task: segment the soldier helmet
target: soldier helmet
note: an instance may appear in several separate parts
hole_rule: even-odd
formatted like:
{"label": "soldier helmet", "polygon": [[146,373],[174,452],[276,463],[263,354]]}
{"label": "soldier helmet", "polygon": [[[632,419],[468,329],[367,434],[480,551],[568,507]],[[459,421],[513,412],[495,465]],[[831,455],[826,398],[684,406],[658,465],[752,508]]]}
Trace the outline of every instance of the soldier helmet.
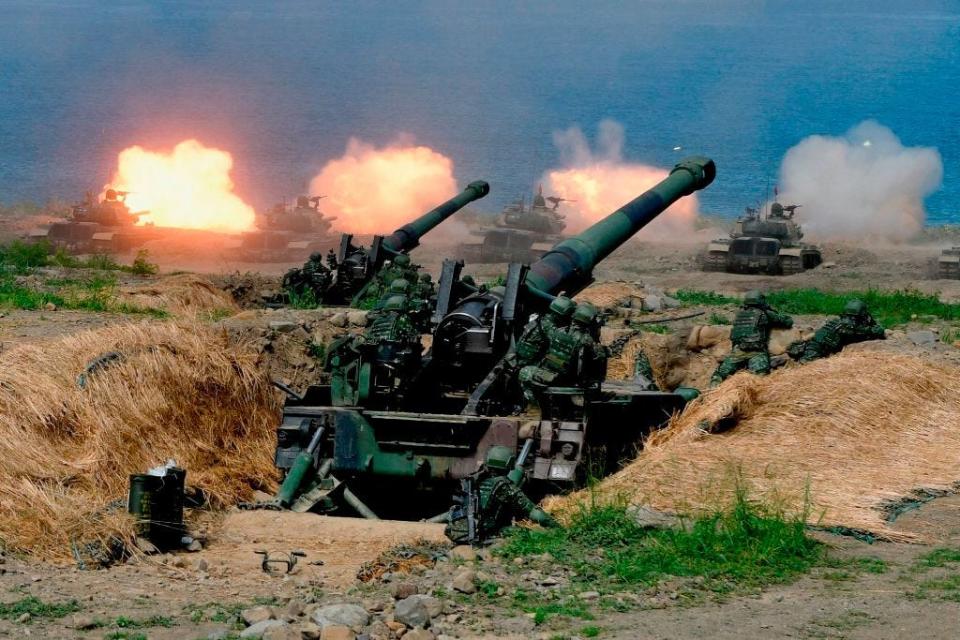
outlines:
{"label": "soldier helmet", "polygon": [[432,278],[430,274],[428,273],[424,273],[420,275],[420,282],[426,283],[430,283],[432,282]]}
{"label": "soldier helmet", "polygon": [[761,307],[766,306],[767,302],[764,294],[757,290],[753,290],[746,293],[743,300],[743,306],[750,307]]}
{"label": "soldier helmet", "polygon": [[393,260],[393,265],[400,267],[406,267],[410,265],[410,257],[404,254],[401,254],[396,256]]}
{"label": "soldier helmet", "polygon": [[583,302],[578,305],[572,317],[572,322],[582,325],[588,325],[594,322],[598,316],[598,312],[595,306],[588,302]]}
{"label": "soldier helmet", "polygon": [[500,471],[507,471],[511,469],[514,463],[514,452],[512,448],[500,445],[493,445],[487,451],[485,461],[485,465],[488,469]]}
{"label": "soldier helmet", "polygon": [[550,312],[561,318],[570,318],[573,314],[577,306],[571,299],[565,296],[557,296],[550,304],[549,308]]}
{"label": "soldier helmet", "polygon": [[383,309],[385,311],[405,311],[407,307],[407,299],[405,295],[397,294],[399,295],[393,295],[388,298],[384,304]]}
{"label": "soldier helmet", "polygon": [[848,301],[844,308],[842,315],[856,317],[866,315],[867,311],[867,305],[859,299],[853,299]]}
{"label": "soldier helmet", "polygon": [[313,252],[315,253],[311,253],[309,257],[309,261],[314,262],[321,262],[323,258],[322,254],[318,252]]}
{"label": "soldier helmet", "polygon": [[406,279],[398,278],[391,282],[389,290],[392,293],[406,294],[409,290],[410,284]]}
{"label": "soldier helmet", "polygon": [[474,278],[470,275],[466,275],[461,278],[461,282],[470,286],[471,286],[475,287],[476,286]]}

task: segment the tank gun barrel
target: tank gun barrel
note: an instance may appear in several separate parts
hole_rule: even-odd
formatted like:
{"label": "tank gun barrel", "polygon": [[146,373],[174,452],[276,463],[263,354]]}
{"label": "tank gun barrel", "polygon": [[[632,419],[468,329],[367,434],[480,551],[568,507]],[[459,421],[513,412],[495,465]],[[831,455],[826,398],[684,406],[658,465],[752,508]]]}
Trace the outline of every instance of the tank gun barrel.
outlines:
{"label": "tank gun barrel", "polygon": [[534,294],[552,296],[564,293],[574,295],[590,283],[593,268],[601,261],[680,198],[707,187],[715,178],[716,170],[714,162],[707,157],[695,156],[683,160],[675,166],[667,177],[655,186],[577,235],[559,243],[531,265],[526,280],[527,286]]}
{"label": "tank gun barrel", "polygon": [[487,195],[490,189],[489,184],[484,181],[476,181],[469,184],[461,193],[407,224],[399,228],[383,239],[382,246],[396,253],[408,252],[418,246],[421,237],[433,229],[453,214],[468,204]]}

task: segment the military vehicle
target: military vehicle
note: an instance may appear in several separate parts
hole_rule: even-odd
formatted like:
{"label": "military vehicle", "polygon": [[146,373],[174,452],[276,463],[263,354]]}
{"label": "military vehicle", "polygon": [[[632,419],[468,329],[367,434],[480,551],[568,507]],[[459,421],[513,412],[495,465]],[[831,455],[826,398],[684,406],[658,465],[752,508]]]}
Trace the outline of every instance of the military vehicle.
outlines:
{"label": "military vehicle", "polygon": [[277,204],[268,212],[258,215],[256,223],[257,230],[245,233],[241,237],[238,255],[241,260],[252,262],[285,262],[305,260],[311,253],[328,250],[336,246],[337,234],[330,231],[335,217],[327,217],[320,211],[319,203],[323,196],[299,196],[292,207],[282,203]]}
{"label": "military vehicle", "polygon": [[469,184],[463,192],[398,229],[388,236],[374,236],[368,248],[355,243],[353,234],[342,234],[335,257],[326,265],[318,264],[313,260],[301,269],[291,270],[285,277],[285,285],[291,281],[307,283],[304,279],[305,270],[314,284],[312,288],[317,301],[329,305],[350,304],[362,291],[387,261],[401,254],[407,254],[418,246],[423,236],[469,203],[489,194],[489,184],[483,181],[476,181]]}
{"label": "military vehicle", "polygon": [[463,261],[448,259],[443,263],[433,315],[431,348],[412,366],[398,366],[380,350],[362,351],[343,377],[310,387],[301,395],[289,390],[277,436],[275,463],[286,476],[277,501],[298,511],[321,511],[349,507],[366,517],[423,518],[448,507],[460,481],[474,473],[492,446],[505,446],[516,452],[526,451],[520,472],[533,483],[528,488],[533,494],[571,487],[585,478],[588,463],[601,471],[610,470],[633,450],[642,436],[681,409],[686,401],[681,394],[646,390],[646,385],[619,382],[593,387],[548,387],[536,413],[526,413],[521,391],[508,362],[512,347],[532,314],[542,314],[557,295],[574,296],[590,284],[594,267],[674,202],[710,184],[716,175],[713,161],[698,156],[681,161],[661,183],[577,235],[559,243],[531,264],[510,263],[502,286],[478,287],[462,276]]}
{"label": "military vehicle", "polygon": [[565,217],[559,210],[559,205],[567,199],[554,196],[544,197],[541,187],[529,206],[521,199],[506,206],[493,225],[481,230],[479,234],[459,246],[457,255],[468,263],[530,262],[542,256],[559,240],[566,225]]}
{"label": "military vehicle", "polygon": [[937,261],[937,274],[940,279],[960,279],[960,247],[955,246],[948,249],[943,249]]}
{"label": "military vehicle", "polygon": [[60,248],[72,253],[124,253],[156,237],[157,230],[151,225],[138,226],[139,219],[148,212],[131,212],[125,201],[128,192],[106,189],[103,200],[99,200],[89,191],[84,202],[73,206],[70,219],[54,223],[48,227],[31,231],[27,239],[36,242],[48,242],[53,248]]}
{"label": "military vehicle", "polygon": [[820,249],[813,245],[801,241],[803,234],[801,227],[793,218],[800,205],[783,205],[778,202],[772,202],[766,215],[757,209],[748,207],[744,215],[737,220],[730,237],[715,240],[709,244],[706,252],[702,257],[702,268],[706,271],[723,271],[735,273],[762,273],[778,275],[791,275],[821,265],[822,257]]}

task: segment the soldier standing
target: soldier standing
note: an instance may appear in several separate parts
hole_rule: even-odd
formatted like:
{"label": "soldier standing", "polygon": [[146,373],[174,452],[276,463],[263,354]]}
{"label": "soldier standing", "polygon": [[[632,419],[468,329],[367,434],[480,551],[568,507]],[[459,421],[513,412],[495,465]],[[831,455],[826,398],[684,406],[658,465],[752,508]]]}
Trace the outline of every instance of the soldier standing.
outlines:
{"label": "soldier standing", "polygon": [[798,358],[801,363],[805,363],[837,353],[847,345],[868,340],[885,339],[885,329],[877,323],[869,312],[867,305],[860,300],[854,299],[847,303],[841,316],[830,320],[817,330],[813,337],[805,343],[799,343],[803,348],[802,355]]}
{"label": "soldier standing", "polygon": [[736,315],[731,335],[733,346],[731,353],[724,359],[712,376],[711,383],[715,385],[744,368],[757,375],[767,375],[770,371],[769,340],[772,328],[792,328],[793,322],[789,316],[777,312],[768,305],[765,296],[758,291],[751,291],[746,294],[741,308]]}

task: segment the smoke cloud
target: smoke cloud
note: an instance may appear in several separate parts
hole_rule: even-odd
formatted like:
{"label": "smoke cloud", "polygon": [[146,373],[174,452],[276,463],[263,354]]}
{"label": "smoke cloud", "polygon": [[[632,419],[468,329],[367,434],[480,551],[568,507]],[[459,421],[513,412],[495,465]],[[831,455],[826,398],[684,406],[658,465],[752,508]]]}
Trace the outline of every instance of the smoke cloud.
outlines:
{"label": "smoke cloud", "polygon": [[153,151],[137,146],[126,148],[118,155],[118,168],[111,181],[106,187],[129,192],[126,201],[133,212],[148,211],[148,215],[140,218],[140,223],[152,222],[158,226],[213,230],[230,233],[235,233],[254,228],[255,211],[233,192],[233,183],[230,177],[233,161],[231,154],[225,151],[205,146],[194,138],[179,143],[169,152]]}
{"label": "smoke cloud", "polygon": [[453,162],[446,156],[428,147],[403,141],[379,149],[358,139],[351,138],[343,156],[327,163],[310,184],[311,193],[328,196],[323,202],[323,212],[338,217],[335,226],[342,231],[361,234],[381,234],[390,232],[455,195],[457,187],[453,174]]}
{"label": "smoke cloud", "polygon": [[780,168],[781,201],[803,205],[799,215],[806,231],[813,235],[843,237],[880,236],[895,240],[907,239],[922,229],[925,218],[924,199],[941,185],[943,170],[941,156],[934,147],[905,147],[891,130],[875,121],[868,120],[852,128],[842,137],[815,135],[806,138],[787,152]]}
{"label": "smoke cloud", "polygon": [[[561,206],[568,214],[568,232],[578,232],[630,201],[665,178],[670,173],[666,169],[635,163],[623,162],[624,127],[613,120],[604,120],[599,124],[596,142],[596,150],[592,150],[582,130],[577,127],[554,133],[554,142],[560,153],[564,167],[550,170],[544,174],[543,182],[548,193],[571,200]],[[646,237],[681,237],[694,229],[698,207],[696,196],[692,195],[678,201],[641,232]]]}

